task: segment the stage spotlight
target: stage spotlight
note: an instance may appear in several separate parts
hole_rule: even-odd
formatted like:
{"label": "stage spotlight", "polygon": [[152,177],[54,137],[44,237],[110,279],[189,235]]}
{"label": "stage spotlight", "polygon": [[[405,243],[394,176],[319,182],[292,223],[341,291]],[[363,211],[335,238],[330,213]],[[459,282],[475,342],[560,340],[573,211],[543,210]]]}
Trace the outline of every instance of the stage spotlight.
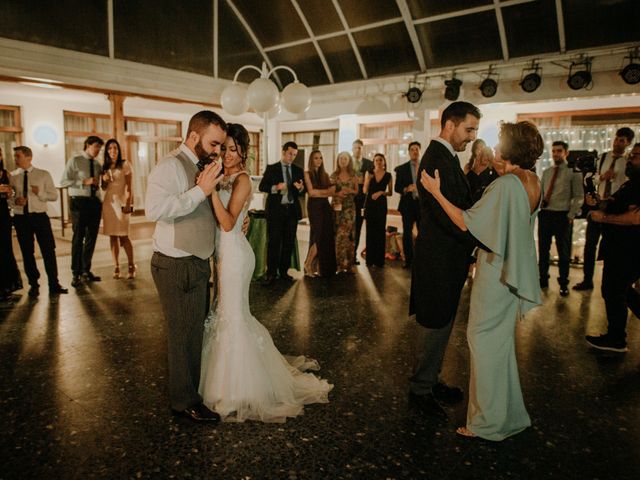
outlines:
{"label": "stage spotlight", "polygon": [[[520,85],[523,90],[528,93],[532,93],[540,87],[542,79],[539,73],[540,71],[540,66],[535,65],[530,68],[523,70]],[[531,72],[527,74],[524,72]]]}
{"label": "stage spotlight", "polygon": [[409,103],[418,103],[421,99],[423,92],[419,87],[413,86],[414,87],[410,87],[404,95]]}
{"label": "stage spotlight", "polygon": [[633,63],[633,58],[631,58],[629,64],[622,69],[619,73],[623,80],[628,84],[632,85],[640,83],[640,64],[636,63]]}
{"label": "stage spotlight", "polygon": [[463,82],[455,78],[449,79],[444,82],[446,86],[444,96],[446,100],[452,101],[456,101],[460,94],[460,88]]}
{"label": "stage spotlight", "polygon": [[[568,79],[567,84],[571,89],[575,90],[579,90],[587,87],[591,84],[592,80],[591,71],[591,62],[588,60],[584,60],[586,61],[575,63],[575,62],[571,65]],[[574,71],[574,68],[581,67],[579,66],[583,66],[581,70]]]}
{"label": "stage spotlight", "polygon": [[498,86],[497,81],[491,78],[486,78],[479,87],[482,95],[488,98],[496,95]]}

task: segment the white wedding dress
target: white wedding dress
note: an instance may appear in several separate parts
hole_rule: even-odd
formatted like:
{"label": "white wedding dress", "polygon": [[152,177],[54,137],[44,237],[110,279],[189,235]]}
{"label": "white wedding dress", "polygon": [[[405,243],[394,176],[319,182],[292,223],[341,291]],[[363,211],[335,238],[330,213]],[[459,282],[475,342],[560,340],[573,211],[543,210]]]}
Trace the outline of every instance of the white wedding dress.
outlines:
{"label": "white wedding dress", "polygon": [[[328,403],[328,392],[334,387],[326,381],[304,371],[320,369],[317,362],[303,357],[283,357],[275,346],[267,329],[251,314],[249,306],[249,288],[255,264],[255,257],[250,245],[241,230],[248,206],[248,201],[231,232],[225,232],[218,228],[217,234],[216,259],[218,286],[217,308],[211,312],[205,324],[200,385],[199,389],[205,405],[220,414],[224,421],[258,420],[265,422],[284,422],[287,417],[294,417],[303,413],[303,405],[313,403]],[[237,174],[222,182],[219,197],[226,208],[230,199],[232,186]]]}

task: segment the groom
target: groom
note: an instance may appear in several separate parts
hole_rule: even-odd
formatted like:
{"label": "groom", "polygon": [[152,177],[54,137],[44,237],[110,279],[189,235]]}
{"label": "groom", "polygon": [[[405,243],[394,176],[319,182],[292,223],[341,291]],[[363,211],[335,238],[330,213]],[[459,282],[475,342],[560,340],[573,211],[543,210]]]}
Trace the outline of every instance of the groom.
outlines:
{"label": "groom", "polygon": [[151,271],[159,296],[167,327],[170,401],[173,414],[185,416],[197,422],[220,422],[220,416],[203,405],[201,397],[198,392],[204,324],[210,304],[209,280],[211,273],[209,260],[214,251],[215,235],[215,220],[208,198],[222,177],[220,157],[226,138],[227,125],[219,115],[210,111],[201,111],[193,116],[189,123],[186,139],[180,147],[158,163],[149,176],[145,205],[146,217],[156,222],[153,238],[154,252],[151,261]]}
{"label": "groom", "polygon": [[[440,380],[439,375],[455,317],[462,289],[467,277],[469,261],[475,242],[470,234],[459,229],[450,219],[430,193],[418,182],[420,209],[420,219],[417,238],[415,244],[410,303],[410,315],[415,314],[417,322],[425,328],[422,360],[411,379],[410,400],[428,415],[446,417],[440,403],[457,403],[463,399],[462,389],[448,386]],[[435,169],[439,171],[441,182],[441,191],[447,199],[459,208],[466,209],[472,206],[471,190],[462,169],[456,152],[464,151],[468,143],[475,140],[481,115],[477,107],[469,103],[459,101],[449,105],[442,113],[440,135],[431,141],[422,158],[417,176],[418,179],[423,169],[433,176]]]}

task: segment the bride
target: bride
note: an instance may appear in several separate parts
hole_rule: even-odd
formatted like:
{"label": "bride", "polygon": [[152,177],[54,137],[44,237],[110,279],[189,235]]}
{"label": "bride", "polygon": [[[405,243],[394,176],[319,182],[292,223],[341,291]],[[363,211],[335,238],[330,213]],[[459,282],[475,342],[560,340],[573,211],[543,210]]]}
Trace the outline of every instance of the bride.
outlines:
{"label": "bride", "polygon": [[212,194],[212,203],[218,223],[216,258],[219,291],[216,311],[210,314],[205,325],[200,385],[199,389],[205,405],[214,410],[226,421],[258,420],[265,422],[284,422],[286,418],[302,414],[304,404],[328,402],[328,393],[334,386],[304,370],[319,370],[318,363],[303,356],[284,358],[276,348],[268,331],[251,313],[249,307],[249,287],[255,264],[255,258],[250,245],[241,230],[252,192],[251,180],[245,168],[249,145],[248,131],[240,124],[229,124],[223,160],[224,172],[219,191]]}

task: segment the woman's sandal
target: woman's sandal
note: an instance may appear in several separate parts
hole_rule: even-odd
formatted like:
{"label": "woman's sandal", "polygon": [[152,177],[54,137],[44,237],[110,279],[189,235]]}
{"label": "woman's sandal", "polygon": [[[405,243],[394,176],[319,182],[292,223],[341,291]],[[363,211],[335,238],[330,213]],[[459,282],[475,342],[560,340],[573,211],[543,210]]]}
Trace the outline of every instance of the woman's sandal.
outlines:
{"label": "woman's sandal", "polygon": [[477,436],[476,435],[465,427],[458,427],[456,430],[456,434],[457,434],[464,437],[470,438],[474,438]]}
{"label": "woman's sandal", "polygon": [[136,275],[137,268],[136,265],[129,265],[128,270],[128,274],[127,279],[134,279]]}
{"label": "woman's sandal", "polygon": [[119,266],[116,266],[114,270],[113,277],[115,279],[120,279],[120,271]]}

